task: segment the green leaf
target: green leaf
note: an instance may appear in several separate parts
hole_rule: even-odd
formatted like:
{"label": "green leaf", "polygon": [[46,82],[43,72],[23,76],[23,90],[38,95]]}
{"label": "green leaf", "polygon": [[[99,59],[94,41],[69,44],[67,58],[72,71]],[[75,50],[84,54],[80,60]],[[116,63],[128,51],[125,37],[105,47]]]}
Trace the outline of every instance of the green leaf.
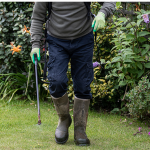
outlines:
{"label": "green leaf", "polygon": [[126,40],[130,40],[135,38],[135,35],[131,34],[127,34],[126,38],[128,39]]}
{"label": "green leaf", "polygon": [[119,29],[123,30],[126,30],[126,27],[122,27]]}
{"label": "green leaf", "polygon": [[116,2],[116,8],[119,9],[121,5],[121,2]]}
{"label": "green leaf", "polygon": [[141,77],[143,75],[144,71],[145,70],[140,70],[139,69],[137,78]]}
{"label": "green leaf", "polygon": [[150,34],[150,32],[144,31],[141,32],[140,31],[138,35],[139,37],[144,36]]}
{"label": "green leaf", "polygon": [[119,75],[120,79],[123,79],[124,77],[124,73],[120,73]]}
{"label": "green leaf", "polygon": [[4,6],[3,5],[0,1],[0,8]]}
{"label": "green leaf", "polygon": [[14,30],[19,30],[19,27],[14,27],[13,30],[16,31]]}
{"label": "green leaf", "polygon": [[124,51],[122,52],[126,55],[129,55],[136,54],[130,51]]}
{"label": "green leaf", "polygon": [[134,58],[135,61],[146,61],[142,58]]}
{"label": "green leaf", "polygon": [[8,32],[8,30],[9,29],[5,28],[4,27],[3,32]]}
{"label": "green leaf", "polygon": [[18,26],[19,25],[18,21],[14,26]]}
{"label": "green leaf", "polygon": [[6,12],[5,17],[10,17],[11,16],[12,18],[13,14],[14,13],[7,13]]}
{"label": "green leaf", "polygon": [[148,88],[150,88],[150,81],[148,84]]}
{"label": "green leaf", "polygon": [[119,22],[115,22],[116,26],[117,26],[123,23],[121,22],[123,21],[117,21]]}
{"label": "green leaf", "polygon": [[120,112],[119,108],[115,108],[110,112],[114,114]]}
{"label": "green leaf", "polygon": [[143,37],[138,37],[138,41],[141,43],[145,42],[146,40],[147,42],[147,39]]}
{"label": "green leaf", "polygon": [[148,44],[143,44],[142,47],[144,47],[149,50],[150,49],[150,45]]}
{"label": "green leaf", "polygon": [[122,71],[125,75],[127,73],[127,69],[125,68],[123,68]]}
{"label": "green leaf", "polygon": [[[137,21],[137,25],[139,28],[139,26],[143,20],[144,19],[141,19]],[[140,16],[141,16],[141,15],[140,14]]]}
{"label": "green leaf", "polygon": [[136,73],[136,70],[132,68],[128,68],[127,71],[134,74]]}
{"label": "green leaf", "polygon": [[126,82],[124,81],[120,81],[119,84],[119,86],[125,86],[126,84]]}
{"label": "green leaf", "polygon": [[143,66],[141,62],[136,62],[138,68],[142,70]]}
{"label": "green leaf", "polygon": [[28,8],[25,12],[33,11],[33,8]]}
{"label": "green leaf", "polygon": [[4,59],[6,57],[4,56],[0,56],[0,59]]}
{"label": "green leaf", "polygon": [[128,21],[126,17],[120,17],[122,18],[118,18],[117,20],[125,22]]}
{"label": "green leaf", "polygon": [[114,57],[112,60],[112,62],[116,62],[121,60],[121,57]]}
{"label": "green leaf", "polygon": [[149,50],[150,49],[145,49],[143,50],[142,50],[141,54],[142,56],[146,54]]}
{"label": "green leaf", "polygon": [[4,44],[0,43],[0,47],[3,47],[3,45]]}
{"label": "green leaf", "polygon": [[122,62],[127,63],[128,62],[132,62],[132,60],[128,59],[126,59]]}
{"label": "green leaf", "polygon": [[14,95],[19,89],[15,89],[11,96],[11,98],[6,102],[9,103],[10,103]]}
{"label": "green leaf", "polygon": [[145,66],[145,68],[150,68],[150,63],[146,63]]}
{"label": "green leaf", "polygon": [[105,59],[100,59],[101,63],[101,64],[105,63]]}
{"label": "green leaf", "polygon": [[3,55],[4,53],[4,51],[0,51],[0,55]]}
{"label": "green leaf", "polygon": [[130,45],[131,41],[126,41],[121,43],[124,45]]}
{"label": "green leaf", "polygon": [[[131,28],[133,25],[133,27],[137,24],[134,22],[130,22],[132,23],[128,23],[126,27],[127,28]],[[131,24],[132,24],[132,25],[131,26]]]}
{"label": "green leaf", "polygon": [[22,31],[17,31],[18,34],[22,33]]}
{"label": "green leaf", "polygon": [[10,45],[8,45],[4,48],[11,48],[13,46]]}

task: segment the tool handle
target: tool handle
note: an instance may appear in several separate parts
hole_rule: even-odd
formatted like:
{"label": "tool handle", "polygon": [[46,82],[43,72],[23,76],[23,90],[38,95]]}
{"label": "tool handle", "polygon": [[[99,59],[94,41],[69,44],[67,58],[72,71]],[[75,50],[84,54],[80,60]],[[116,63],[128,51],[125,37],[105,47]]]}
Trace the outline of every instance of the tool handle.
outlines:
{"label": "tool handle", "polygon": [[36,66],[38,61],[37,58],[37,54],[35,52],[34,55],[35,64]]}
{"label": "tool handle", "polygon": [[41,124],[40,115],[40,109],[39,100],[39,96],[38,83],[38,78],[37,65],[38,60],[37,59],[37,55],[35,52],[34,56],[35,62],[35,69],[36,83],[36,87],[37,95],[37,99],[38,113],[38,124],[40,125]]}

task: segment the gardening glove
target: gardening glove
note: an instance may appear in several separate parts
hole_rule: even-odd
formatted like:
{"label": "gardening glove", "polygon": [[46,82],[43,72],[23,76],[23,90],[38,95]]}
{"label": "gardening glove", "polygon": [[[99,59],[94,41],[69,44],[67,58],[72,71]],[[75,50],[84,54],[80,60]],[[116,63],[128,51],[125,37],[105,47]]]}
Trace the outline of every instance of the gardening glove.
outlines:
{"label": "gardening glove", "polygon": [[95,32],[100,29],[103,28],[104,28],[105,24],[105,14],[101,12],[99,12],[93,21],[92,24],[93,31]]}
{"label": "gardening glove", "polygon": [[33,48],[30,54],[31,58],[33,63],[35,64],[34,54],[36,53],[37,54],[37,58],[39,62],[40,60],[40,49],[38,48]]}

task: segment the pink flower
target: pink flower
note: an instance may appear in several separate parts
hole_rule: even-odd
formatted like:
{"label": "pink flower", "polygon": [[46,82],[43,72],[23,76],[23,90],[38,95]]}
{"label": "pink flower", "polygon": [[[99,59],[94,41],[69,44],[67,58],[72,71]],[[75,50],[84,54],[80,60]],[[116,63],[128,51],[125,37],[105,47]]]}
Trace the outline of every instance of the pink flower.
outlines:
{"label": "pink flower", "polygon": [[143,18],[144,22],[148,24],[149,22],[149,18],[148,14],[143,14]]}
{"label": "pink flower", "polygon": [[100,66],[100,63],[96,62],[93,63],[93,68]]}
{"label": "pink flower", "polygon": [[150,132],[148,132],[149,137],[150,136]]}
{"label": "pink flower", "polygon": [[141,128],[140,126],[139,129],[139,133],[141,129]]}

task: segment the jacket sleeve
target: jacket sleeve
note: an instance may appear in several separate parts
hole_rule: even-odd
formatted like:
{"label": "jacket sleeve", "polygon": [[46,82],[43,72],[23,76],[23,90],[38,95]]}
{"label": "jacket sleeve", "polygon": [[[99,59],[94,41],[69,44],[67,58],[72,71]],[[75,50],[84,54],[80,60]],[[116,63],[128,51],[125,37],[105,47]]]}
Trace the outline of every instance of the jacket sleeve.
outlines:
{"label": "jacket sleeve", "polygon": [[99,12],[103,12],[105,14],[105,18],[110,17],[108,16],[112,15],[115,10],[116,2],[104,2],[99,4],[103,4],[100,10],[99,11]]}
{"label": "jacket sleeve", "polygon": [[43,33],[43,24],[45,23],[45,19],[47,12],[48,7],[46,6],[48,6],[48,2],[35,2],[31,19],[31,25],[30,29],[31,37],[32,48],[40,48],[40,43]]}

